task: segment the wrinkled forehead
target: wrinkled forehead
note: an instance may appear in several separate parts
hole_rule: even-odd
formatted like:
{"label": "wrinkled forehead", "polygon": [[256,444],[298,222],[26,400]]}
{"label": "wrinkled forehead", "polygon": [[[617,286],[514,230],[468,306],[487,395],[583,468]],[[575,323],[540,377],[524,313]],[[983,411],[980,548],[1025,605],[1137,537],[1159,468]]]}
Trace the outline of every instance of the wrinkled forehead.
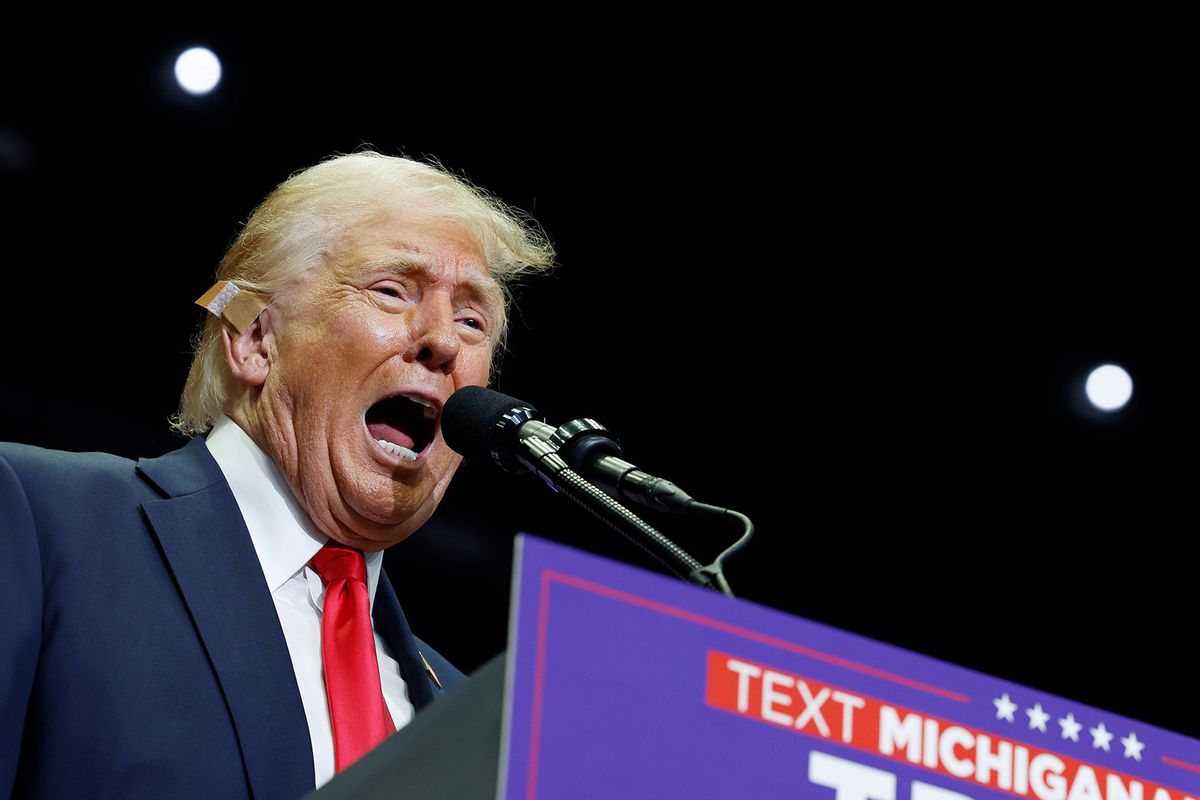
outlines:
{"label": "wrinkled forehead", "polygon": [[427,260],[445,256],[458,259],[463,265],[472,264],[485,275],[490,276],[489,262],[499,254],[490,251],[496,249],[491,239],[481,227],[466,220],[442,215],[433,215],[410,209],[384,209],[376,212],[356,222],[348,224],[341,232],[339,250],[359,249],[384,247],[406,252]]}
{"label": "wrinkled forehead", "polygon": [[489,253],[489,238],[470,223],[451,218],[430,216],[411,211],[388,210],[375,213],[356,223],[348,225],[334,235],[326,265],[337,279],[389,274],[406,276],[431,283],[440,279],[453,281],[456,294],[488,304],[500,318],[504,315],[505,295],[500,284],[491,273],[491,259],[499,259],[499,253]]}

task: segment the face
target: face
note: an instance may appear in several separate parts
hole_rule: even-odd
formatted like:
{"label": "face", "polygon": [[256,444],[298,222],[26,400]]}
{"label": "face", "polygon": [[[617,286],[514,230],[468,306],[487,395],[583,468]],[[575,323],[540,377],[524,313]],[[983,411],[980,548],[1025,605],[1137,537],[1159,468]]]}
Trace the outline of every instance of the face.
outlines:
{"label": "face", "polygon": [[261,317],[263,349],[269,355],[269,370],[254,405],[258,440],[285,474],[297,498],[321,531],[342,543],[373,551],[401,541],[427,520],[439,502],[461,460],[443,441],[439,417],[446,400],[458,387],[486,384],[503,308],[499,287],[489,276],[484,255],[476,241],[454,223],[421,221],[390,211],[349,233],[330,267],[310,273]]}

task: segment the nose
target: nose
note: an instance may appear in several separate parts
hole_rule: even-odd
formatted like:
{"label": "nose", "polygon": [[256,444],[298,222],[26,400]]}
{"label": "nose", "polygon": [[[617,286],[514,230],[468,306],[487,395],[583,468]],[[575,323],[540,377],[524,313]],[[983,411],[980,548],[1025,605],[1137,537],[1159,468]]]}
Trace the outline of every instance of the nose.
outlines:
{"label": "nose", "polygon": [[421,363],[432,371],[448,374],[453,371],[461,343],[455,327],[453,305],[448,297],[439,292],[427,293],[412,311],[413,317],[410,329],[412,340],[405,354],[406,361]]}

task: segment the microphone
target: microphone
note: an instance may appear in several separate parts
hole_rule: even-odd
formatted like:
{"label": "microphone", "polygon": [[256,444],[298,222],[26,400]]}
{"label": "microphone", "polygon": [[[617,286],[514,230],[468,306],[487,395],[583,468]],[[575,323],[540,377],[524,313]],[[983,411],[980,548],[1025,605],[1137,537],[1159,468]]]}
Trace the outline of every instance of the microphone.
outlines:
{"label": "microphone", "polygon": [[444,406],[441,422],[445,441],[456,452],[469,457],[489,457],[505,471],[517,473],[529,470],[539,475],[557,491],[557,487],[547,474],[547,459],[561,458],[570,468],[614,497],[660,511],[684,512],[695,502],[675,484],[647,473],[621,458],[622,449],[604,427],[589,419],[577,419],[557,428],[534,418],[539,414],[531,404],[481,386],[467,386],[455,392]]}

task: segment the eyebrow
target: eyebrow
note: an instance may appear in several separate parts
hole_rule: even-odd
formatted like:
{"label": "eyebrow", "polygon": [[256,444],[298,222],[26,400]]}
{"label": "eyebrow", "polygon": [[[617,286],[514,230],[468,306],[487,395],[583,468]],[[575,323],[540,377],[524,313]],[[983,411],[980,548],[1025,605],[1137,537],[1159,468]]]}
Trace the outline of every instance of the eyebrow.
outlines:
{"label": "eyebrow", "polygon": [[[398,275],[418,273],[428,277],[434,271],[431,263],[424,255],[415,250],[405,248],[397,251],[365,259],[358,265],[365,270],[388,271]],[[504,303],[504,296],[499,283],[489,273],[479,276],[471,275],[458,282],[458,286],[463,288],[480,299],[492,303],[502,310]]]}

